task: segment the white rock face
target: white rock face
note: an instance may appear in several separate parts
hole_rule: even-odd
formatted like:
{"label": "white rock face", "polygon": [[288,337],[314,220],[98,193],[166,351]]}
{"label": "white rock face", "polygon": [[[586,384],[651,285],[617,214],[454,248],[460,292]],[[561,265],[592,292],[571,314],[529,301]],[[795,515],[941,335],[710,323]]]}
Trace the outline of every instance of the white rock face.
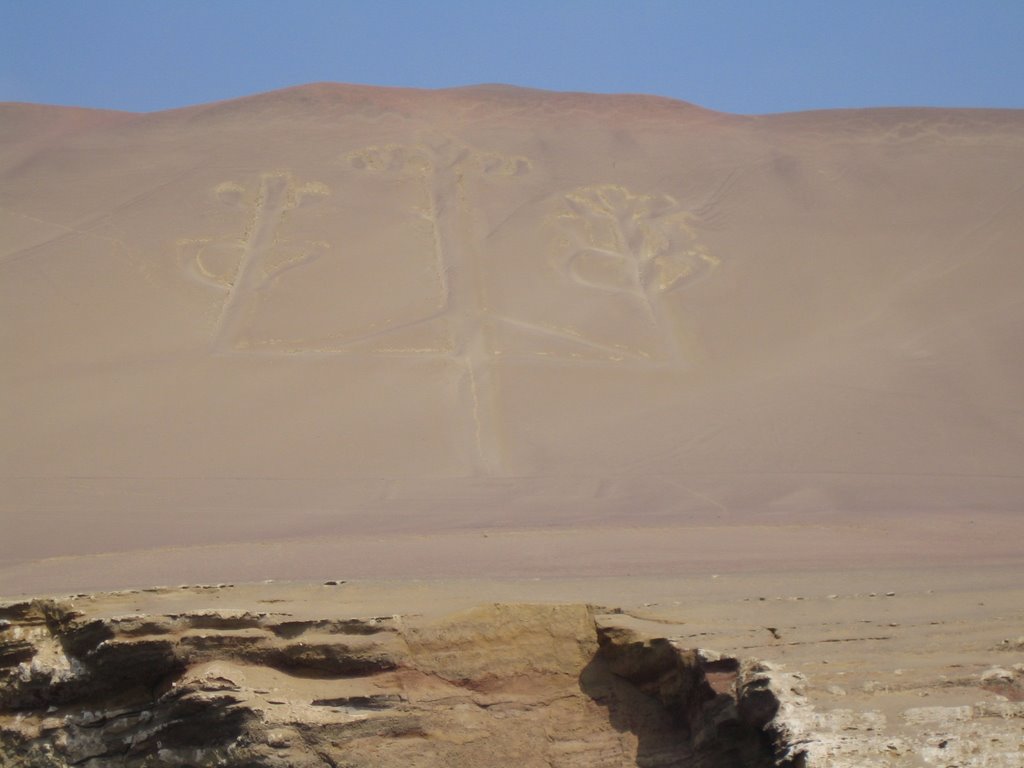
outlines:
{"label": "white rock face", "polygon": [[982,683],[1013,683],[1015,678],[1015,672],[999,667],[994,667],[982,673],[981,678]]}
{"label": "white rock face", "polygon": [[[777,714],[765,728],[775,736],[778,764],[814,768],[877,768],[935,766],[966,768],[1022,768],[1024,764],[1024,704],[1012,702],[981,702],[972,706],[943,706],[910,708],[903,711],[900,724],[889,723],[882,712],[846,709],[820,710],[796,690],[801,677],[775,667],[769,671],[764,664],[749,667],[744,683],[766,685],[779,702]],[[1005,683],[1005,675],[995,674],[989,680]]]}
{"label": "white rock face", "polygon": [[969,706],[961,706],[959,707],[926,707],[914,708],[906,710],[903,715],[906,722],[913,724],[938,724],[969,721],[973,718],[974,714],[973,708]]}

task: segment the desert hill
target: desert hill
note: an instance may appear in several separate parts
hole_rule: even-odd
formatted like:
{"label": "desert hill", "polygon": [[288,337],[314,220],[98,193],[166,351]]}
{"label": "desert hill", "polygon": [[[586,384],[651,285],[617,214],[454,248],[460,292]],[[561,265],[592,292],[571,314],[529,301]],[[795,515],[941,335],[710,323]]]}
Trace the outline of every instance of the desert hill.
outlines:
{"label": "desert hill", "polygon": [[[0,592],[202,578],[319,577],[326,562],[374,575],[564,568],[616,573],[653,558],[657,568],[757,556],[761,565],[819,555],[840,529],[850,534],[835,550],[846,557],[902,556],[995,558],[1019,556],[1017,515],[1024,495],[1024,111],[885,109],[740,117],[656,97],[558,94],[493,85],[433,92],[318,84],[196,107],[139,115],[23,104],[0,104],[0,351],[2,355]],[[477,551],[481,531],[498,534],[500,553]],[[609,561],[622,536],[644,546]],[[759,530],[757,546],[721,528]],[[569,543],[537,545],[538,529]]]}

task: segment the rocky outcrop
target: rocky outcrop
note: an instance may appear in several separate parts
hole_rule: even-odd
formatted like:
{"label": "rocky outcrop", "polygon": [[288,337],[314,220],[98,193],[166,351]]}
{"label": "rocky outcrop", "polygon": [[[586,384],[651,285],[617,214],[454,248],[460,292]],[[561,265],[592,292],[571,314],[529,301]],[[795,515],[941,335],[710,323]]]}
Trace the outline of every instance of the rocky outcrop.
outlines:
{"label": "rocky outcrop", "polygon": [[649,634],[628,615],[577,605],[491,605],[434,621],[415,616],[361,617],[330,615],[332,605],[263,600],[277,612],[225,607],[183,610],[190,600],[167,590],[138,612],[118,613],[137,598],[34,600],[0,606],[0,765],[18,768],[212,766],[298,767],[441,766],[544,768],[636,766],[850,768],[867,766],[956,765],[966,768],[1020,768],[1024,728],[1024,666],[1012,660],[978,674],[976,685],[993,695],[977,705],[905,707],[889,717],[877,710],[827,708],[806,694],[813,689],[801,674],[765,661],[737,658]]}
{"label": "rocky outcrop", "polygon": [[431,623],[404,617],[298,619],[290,615],[224,609],[156,615],[88,616],[71,601],[37,600],[0,607],[0,762],[6,766],[330,766],[435,765],[486,766],[762,766],[771,763],[764,729],[744,715],[740,662],[678,647],[668,640],[641,637],[580,605],[494,605]]}
{"label": "rocky outcrop", "polygon": [[[744,663],[737,693],[742,719],[753,727],[761,725],[777,765],[805,768],[887,768],[894,766],[936,766],[964,768],[1022,768],[1024,764],[1024,703],[1005,697],[968,706],[929,706],[904,709],[898,723],[888,723],[885,714],[878,710],[830,709],[817,708],[806,694],[805,676],[765,662],[749,661]],[[1024,690],[1024,668],[1008,682],[1002,676],[1001,683],[1018,691]]]}

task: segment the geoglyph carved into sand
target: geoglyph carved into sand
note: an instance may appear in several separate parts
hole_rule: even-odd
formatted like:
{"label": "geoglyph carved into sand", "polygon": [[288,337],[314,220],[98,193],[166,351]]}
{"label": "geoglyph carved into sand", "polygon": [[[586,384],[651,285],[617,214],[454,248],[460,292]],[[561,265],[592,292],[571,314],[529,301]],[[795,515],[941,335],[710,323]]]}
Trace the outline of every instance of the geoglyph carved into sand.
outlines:
{"label": "geoglyph carved into sand", "polygon": [[659,295],[673,291],[704,274],[719,263],[695,239],[689,222],[691,218],[669,195],[641,195],[617,185],[595,185],[574,190],[565,196],[568,210],[559,216],[575,231],[578,246],[568,260],[571,276],[581,284],[605,290],[632,293],[652,307]]}
{"label": "geoglyph carved into sand", "polygon": [[[577,188],[564,196],[564,210],[556,215],[569,235],[563,265],[568,280],[582,287],[628,297],[638,310],[633,318],[649,325],[661,343],[663,356],[668,359],[676,358],[679,351],[666,297],[710,273],[720,263],[697,240],[692,227],[693,216],[668,195],[639,194],[619,185],[604,184]],[[587,343],[593,346],[603,346],[610,352],[622,352],[621,346],[603,343],[600,338],[588,338]]]}
{"label": "geoglyph carved into sand", "polygon": [[612,364],[643,369],[682,367],[692,362],[693,335],[687,331],[683,310],[685,288],[711,274],[720,262],[696,237],[697,215],[683,208],[674,197],[663,194],[645,194],[618,184],[594,184],[574,188],[536,202],[506,229],[499,229],[489,243],[488,261],[494,354],[515,358],[543,357],[550,360]]}
{"label": "geoglyph carved into sand", "polygon": [[[480,233],[475,195],[488,193],[477,182],[511,183],[531,170],[529,159],[478,150],[458,141],[440,140],[428,144],[368,146],[340,155],[341,171],[351,179],[352,190],[331,189],[321,182],[300,182],[288,172],[263,173],[257,185],[226,181],[213,190],[218,203],[237,209],[247,224],[238,236],[204,237],[178,241],[194,276],[225,291],[213,336],[213,349],[220,353],[275,355],[379,354],[445,358],[460,366],[472,417],[480,473],[496,471],[501,455],[492,361],[505,350],[496,348],[488,331],[501,326],[534,338],[535,354],[546,355],[546,340],[601,353],[608,362],[672,364],[680,358],[668,301],[673,293],[710,272],[719,263],[695,238],[690,214],[668,195],[640,194],[612,183],[579,187],[549,201],[540,209],[538,227],[553,220],[562,236],[558,244],[548,244],[547,258],[557,264],[558,285],[546,287],[570,305],[573,293],[589,293],[593,302],[616,296],[615,322],[656,339],[659,349],[635,348],[603,337],[601,328],[533,317],[527,307],[535,305],[532,295],[520,295],[520,304],[493,309],[486,295],[487,246]],[[300,208],[319,203],[321,218],[294,222]],[[345,297],[318,293],[346,285]],[[384,216],[367,224],[359,216]],[[550,283],[547,275],[537,274],[534,280]]]}
{"label": "geoglyph carved into sand", "polygon": [[188,254],[187,264],[194,274],[204,281],[223,288],[226,292],[215,327],[213,346],[216,351],[228,351],[236,347],[252,297],[277,275],[286,270],[316,257],[328,244],[322,241],[282,241],[277,234],[281,223],[289,212],[304,204],[330,194],[328,187],[321,182],[299,183],[287,172],[262,174],[257,188],[248,188],[237,182],[225,182],[217,186],[214,192],[220,204],[246,212],[247,221],[244,231],[238,236],[197,238],[178,240],[178,248]]}

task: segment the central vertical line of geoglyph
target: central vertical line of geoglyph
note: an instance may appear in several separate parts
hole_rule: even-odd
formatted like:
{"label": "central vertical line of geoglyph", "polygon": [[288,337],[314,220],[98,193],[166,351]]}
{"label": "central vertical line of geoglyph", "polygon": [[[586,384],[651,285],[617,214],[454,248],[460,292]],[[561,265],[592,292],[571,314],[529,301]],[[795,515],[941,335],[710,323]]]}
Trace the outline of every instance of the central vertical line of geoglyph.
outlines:
{"label": "central vertical line of geoglyph", "polygon": [[489,476],[496,474],[500,466],[500,443],[496,422],[494,383],[490,370],[489,353],[482,321],[486,309],[479,260],[473,246],[472,216],[464,193],[464,163],[468,159],[466,151],[454,150],[449,157],[437,157],[429,188],[430,200],[451,319],[449,331],[454,355],[464,368],[464,380],[468,391],[472,430],[476,449],[475,474]]}

